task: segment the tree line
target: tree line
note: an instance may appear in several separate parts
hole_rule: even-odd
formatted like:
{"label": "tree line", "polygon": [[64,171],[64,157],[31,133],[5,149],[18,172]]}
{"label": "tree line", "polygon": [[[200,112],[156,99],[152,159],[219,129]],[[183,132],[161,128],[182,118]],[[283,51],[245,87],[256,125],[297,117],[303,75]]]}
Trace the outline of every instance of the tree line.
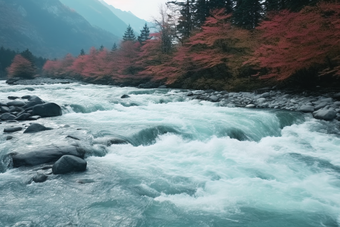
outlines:
{"label": "tree line", "polygon": [[31,53],[29,49],[21,52],[16,51],[0,46],[0,78],[5,78],[8,72],[10,76],[20,76],[28,78],[32,78],[35,75],[41,72],[42,69],[47,60],[47,59],[40,57],[35,56]]}
{"label": "tree line", "polygon": [[[298,1],[288,0],[185,0],[167,2],[167,8],[161,9],[160,18],[155,21],[159,31],[151,34],[146,24],[137,37],[129,25],[119,45],[114,44],[111,50],[91,48],[88,54],[83,51],[79,56],[75,57],[70,54],[59,60],[47,61],[43,68],[43,75],[60,77],[69,76],[94,82],[122,84],[126,83],[133,85],[142,81],[154,81],[180,87],[203,89],[248,89],[268,83],[276,84],[280,81],[293,81],[302,85],[310,84],[314,86],[322,78],[329,78],[338,82],[340,71],[340,4],[335,1],[302,0]],[[260,78],[268,80],[258,80]]]}

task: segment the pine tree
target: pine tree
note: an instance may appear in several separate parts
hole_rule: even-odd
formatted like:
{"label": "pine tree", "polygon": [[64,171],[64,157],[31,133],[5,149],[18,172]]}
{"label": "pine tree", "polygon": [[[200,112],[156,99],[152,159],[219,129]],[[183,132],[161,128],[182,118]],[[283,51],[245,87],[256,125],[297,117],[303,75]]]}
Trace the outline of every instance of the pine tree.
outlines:
{"label": "pine tree", "polygon": [[192,31],[194,27],[193,18],[193,8],[194,10],[193,2],[189,0],[185,0],[187,1],[183,3],[181,7],[180,13],[181,15],[180,20],[177,26],[178,31],[181,33],[183,39],[186,39],[190,37],[191,31]]}
{"label": "pine tree", "polygon": [[113,52],[117,50],[118,48],[116,43],[114,43],[112,47],[111,52]]}
{"label": "pine tree", "polygon": [[259,25],[260,22],[263,16],[263,12],[262,1],[260,0],[237,0],[234,13],[233,16],[234,23],[240,27],[248,29],[252,29]]}
{"label": "pine tree", "polygon": [[81,49],[80,53],[80,57],[81,56],[85,55],[85,53],[84,49]]}
{"label": "pine tree", "polygon": [[147,23],[145,23],[145,24],[142,30],[141,29],[141,34],[138,36],[138,40],[142,46],[149,38],[150,40],[150,31],[147,25]]}
{"label": "pine tree", "polygon": [[195,24],[198,28],[199,27],[205,22],[206,17],[210,16],[209,15],[209,10],[208,5],[206,0],[197,0],[196,4],[195,5],[195,11],[194,18]]}
{"label": "pine tree", "polygon": [[32,65],[35,65],[35,61],[34,58],[35,58],[31,52],[30,53],[29,49],[26,49],[26,50],[20,53],[20,55],[26,59],[30,62],[31,62]]}
{"label": "pine tree", "polygon": [[135,41],[136,39],[134,32],[130,25],[128,25],[127,30],[125,32],[123,37],[123,41]]}

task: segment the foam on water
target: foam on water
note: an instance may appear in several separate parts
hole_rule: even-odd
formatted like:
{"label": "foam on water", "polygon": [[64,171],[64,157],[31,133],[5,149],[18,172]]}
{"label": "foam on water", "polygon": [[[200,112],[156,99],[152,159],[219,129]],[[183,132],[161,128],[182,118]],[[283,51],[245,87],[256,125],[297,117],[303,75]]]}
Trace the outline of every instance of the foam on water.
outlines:
{"label": "foam on water", "polygon": [[[99,144],[92,146],[94,156],[87,157],[88,169],[85,173],[51,176],[43,184],[27,183],[35,171],[29,168],[9,169],[0,175],[0,226],[9,226],[24,223],[34,226],[262,226],[340,226],[340,136],[339,125],[335,122],[322,122],[301,114],[282,111],[228,108],[204,101],[189,100],[181,90],[121,88],[95,85],[63,84],[40,86],[10,86],[0,83],[1,102],[9,95],[36,95],[45,100],[55,102],[63,106],[63,116],[38,120],[38,122],[56,129],[34,135],[23,135],[19,132],[13,134],[13,141],[5,141],[5,135],[0,136],[0,153],[3,158],[6,153],[30,148],[36,144],[53,143],[61,140],[74,129],[79,129],[77,136],[85,139],[88,147],[97,138],[124,138],[132,144],[114,145],[106,148]],[[121,99],[122,94],[128,94],[131,98]],[[0,131],[8,124],[0,124]]]}

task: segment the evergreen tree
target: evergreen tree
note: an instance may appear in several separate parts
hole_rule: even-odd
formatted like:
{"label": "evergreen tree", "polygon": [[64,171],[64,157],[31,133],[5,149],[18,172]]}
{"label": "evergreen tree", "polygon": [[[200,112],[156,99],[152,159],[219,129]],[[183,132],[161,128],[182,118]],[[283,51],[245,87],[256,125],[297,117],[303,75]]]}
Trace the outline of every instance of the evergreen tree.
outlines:
{"label": "evergreen tree", "polygon": [[33,64],[31,65],[35,65],[35,61],[34,58],[35,58],[31,52],[30,53],[29,49],[26,49],[26,50],[20,53],[20,55],[26,59],[30,62]]}
{"label": "evergreen tree", "polygon": [[104,50],[104,46],[102,44],[99,49],[99,51],[103,51]]}
{"label": "evergreen tree", "polygon": [[262,1],[260,0],[237,0],[236,3],[235,10],[233,14],[233,17],[234,23],[240,27],[247,29],[252,29],[259,25],[261,19],[262,19],[264,11],[262,5]]}
{"label": "evergreen tree", "polygon": [[150,39],[150,31],[147,25],[147,23],[145,23],[145,24],[142,30],[141,29],[141,33],[138,37],[138,40],[142,46],[144,44],[146,40]]}
{"label": "evergreen tree", "polygon": [[319,0],[276,0],[265,0],[264,3],[265,8],[266,12],[271,11],[279,11],[285,9],[291,10],[296,12],[301,10],[304,6],[310,5],[314,5],[319,2],[321,1]]}
{"label": "evergreen tree", "polygon": [[112,47],[111,52],[113,52],[117,50],[118,48],[116,43],[114,43]]}
{"label": "evergreen tree", "polygon": [[194,26],[193,19],[193,10],[194,8],[193,1],[187,0],[181,6],[180,14],[181,14],[180,20],[177,26],[178,31],[180,32],[183,39],[189,38],[192,30],[193,30]]}
{"label": "evergreen tree", "polygon": [[195,26],[200,27],[202,26],[205,21],[206,17],[210,16],[209,15],[209,11],[208,4],[206,0],[197,0],[195,6],[194,12],[194,16]]}
{"label": "evergreen tree", "polygon": [[80,53],[80,57],[81,56],[85,55],[85,53],[84,49],[81,49]]}
{"label": "evergreen tree", "polygon": [[6,49],[2,46],[0,49],[0,72],[5,72],[6,68],[7,68],[11,65],[12,61],[16,55],[18,53],[14,51],[9,49]]}
{"label": "evergreen tree", "polygon": [[123,37],[123,41],[135,41],[136,39],[134,32],[130,25],[128,25],[127,30],[125,32]]}

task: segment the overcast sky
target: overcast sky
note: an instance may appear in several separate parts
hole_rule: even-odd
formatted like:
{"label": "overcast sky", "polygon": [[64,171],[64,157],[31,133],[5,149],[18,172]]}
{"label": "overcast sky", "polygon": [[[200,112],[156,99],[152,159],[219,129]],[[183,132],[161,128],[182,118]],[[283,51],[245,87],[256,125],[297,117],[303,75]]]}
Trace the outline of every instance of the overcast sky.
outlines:
{"label": "overcast sky", "polygon": [[149,0],[145,1],[141,0],[103,0],[116,8],[126,11],[130,11],[138,17],[144,19],[148,21],[152,21],[154,17],[155,18],[159,17],[159,10],[161,6],[165,4],[168,0]]}

